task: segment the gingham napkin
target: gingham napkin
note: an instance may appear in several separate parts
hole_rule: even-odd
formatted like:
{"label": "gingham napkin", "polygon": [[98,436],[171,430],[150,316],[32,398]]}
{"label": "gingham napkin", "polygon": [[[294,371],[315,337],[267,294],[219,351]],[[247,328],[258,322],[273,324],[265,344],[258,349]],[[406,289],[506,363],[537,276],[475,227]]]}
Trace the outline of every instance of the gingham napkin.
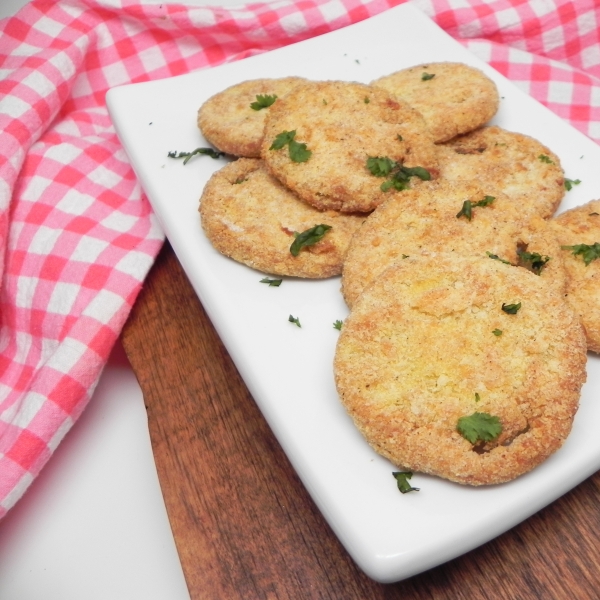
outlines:
{"label": "gingham napkin", "polygon": [[[35,478],[87,404],[144,279],[164,239],[119,143],[105,107],[105,93],[111,86],[172,76],[262,52],[336,29],[380,13],[404,0],[284,0],[229,9],[140,4],[129,0],[34,0],[13,18],[0,21],[0,272],[2,279],[0,302],[0,518],[14,505]],[[476,54],[593,139],[600,140],[600,7],[592,0],[486,0],[414,0],[416,5]]]}

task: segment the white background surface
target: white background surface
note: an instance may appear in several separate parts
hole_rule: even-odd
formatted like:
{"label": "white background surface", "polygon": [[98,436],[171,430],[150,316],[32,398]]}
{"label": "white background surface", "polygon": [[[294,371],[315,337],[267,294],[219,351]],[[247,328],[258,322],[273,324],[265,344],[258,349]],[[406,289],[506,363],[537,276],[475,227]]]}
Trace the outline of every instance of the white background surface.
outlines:
{"label": "white background surface", "polygon": [[[24,496],[0,523],[0,600],[185,600],[189,598],[161,494],[148,434],[147,419],[141,390],[122,350],[118,345],[102,376],[99,386],[86,411],[61,444],[48,464]],[[0,19],[16,13],[29,0],[0,0]],[[183,0],[184,4],[201,4],[200,0]],[[224,4],[228,0],[218,0],[213,4]],[[145,0],[150,3],[160,0]]]}

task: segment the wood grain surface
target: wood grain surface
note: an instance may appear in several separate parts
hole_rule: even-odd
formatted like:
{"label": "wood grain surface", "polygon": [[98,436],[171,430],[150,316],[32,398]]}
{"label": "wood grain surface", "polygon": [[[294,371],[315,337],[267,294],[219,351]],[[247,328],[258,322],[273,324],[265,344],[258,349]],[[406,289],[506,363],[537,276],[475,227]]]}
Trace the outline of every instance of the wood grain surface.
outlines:
{"label": "wood grain surface", "polygon": [[360,571],[330,529],[299,480],[248,391],[197,298],[168,242],[159,256],[138,299],[122,335],[122,343],[144,392],[154,453],[169,517],[192,600],[275,599],[445,599],[449,600],[592,599],[600,598],[600,475],[596,474],[566,495],[512,530],[471,552],[441,566],[395,584],[377,584]]}

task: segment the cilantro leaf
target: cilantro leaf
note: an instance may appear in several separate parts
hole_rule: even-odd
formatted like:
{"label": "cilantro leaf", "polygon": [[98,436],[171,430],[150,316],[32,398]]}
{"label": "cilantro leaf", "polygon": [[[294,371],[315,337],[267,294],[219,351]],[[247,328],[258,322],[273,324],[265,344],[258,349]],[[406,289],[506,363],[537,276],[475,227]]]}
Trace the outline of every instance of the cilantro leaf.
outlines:
{"label": "cilantro leaf", "polygon": [[505,313],[510,314],[517,314],[521,307],[521,302],[517,303],[511,304],[507,304],[503,303],[501,308]]}
{"label": "cilantro leaf", "polygon": [[294,140],[290,140],[288,147],[290,159],[294,162],[300,163],[305,162],[309,159],[312,154],[312,151],[308,150],[306,143],[300,143]]}
{"label": "cilantro leaf", "polygon": [[250,108],[256,111],[258,111],[262,109],[267,108],[273,104],[277,100],[277,95],[267,95],[269,94],[262,95],[258,94],[260,95],[256,95],[256,100],[250,104]]}
{"label": "cilantro leaf", "polygon": [[490,415],[489,413],[476,412],[471,415],[460,417],[457,422],[457,429],[460,434],[472,444],[476,444],[479,441],[487,442],[492,441],[498,437],[502,431],[502,425],[498,417]]}
{"label": "cilantro leaf", "polygon": [[498,337],[502,335],[503,331],[497,328],[492,331],[492,332],[494,335]]}
{"label": "cilantro leaf", "polygon": [[336,320],[333,324],[333,328],[337,330],[341,330],[342,329],[343,321],[341,320]]}
{"label": "cilantro leaf", "polygon": [[366,165],[371,174],[378,177],[387,177],[391,173],[393,169],[397,167],[397,163],[391,159],[387,157],[368,157],[367,160]]}
{"label": "cilantro leaf", "polygon": [[290,251],[293,256],[298,256],[302,247],[311,246],[319,242],[332,227],[324,224],[320,224],[295,235],[295,239],[290,247]]}
{"label": "cilantro leaf", "polygon": [[278,287],[282,284],[282,279],[275,279],[267,277],[266,277],[262,279],[261,278],[260,283],[264,283],[269,285],[271,287]]}
{"label": "cilantro leaf", "polygon": [[269,149],[272,150],[277,150],[281,149],[294,139],[296,132],[295,130],[291,131],[284,131],[280,133],[276,136]]}
{"label": "cilantro leaf", "polygon": [[279,150],[287,145],[290,159],[295,163],[306,162],[312,154],[312,151],[308,150],[305,143],[300,143],[295,140],[296,130],[284,131],[276,136],[269,149],[272,150]]}
{"label": "cilantro leaf", "polygon": [[431,180],[431,175],[428,170],[420,166],[412,167],[407,167],[387,157],[367,157],[366,166],[373,176],[389,178],[381,184],[380,189],[385,192],[392,188],[398,191],[401,191],[409,188],[409,182],[411,177],[417,177],[423,180]]}
{"label": "cilantro leaf", "polygon": [[187,164],[187,163],[193,156],[198,155],[205,155],[209,156],[214,159],[219,158],[225,154],[224,152],[217,151],[212,148],[200,147],[190,152],[185,152],[169,151],[167,157],[177,159],[184,158],[183,165]]}
{"label": "cilantro leaf", "polygon": [[412,479],[412,472],[392,472],[392,474],[396,480],[399,491],[403,494],[413,491],[419,491],[419,489],[411,486],[408,480]]}
{"label": "cilantro leaf", "polygon": [[472,200],[465,200],[461,209],[456,215],[456,219],[464,216],[469,222],[472,218],[472,208],[477,207],[484,207],[490,205],[495,199],[495,197],[486,195],[482,200],[475,202],[470,201]]}
{"label": "cilantro leaf", "polygon": [[542,270],[550,259],[547,255],[543,256],[536,252],[528,252],[524,251],[519,253],[519,260],[523,266],[529,265],[530,270],[535,274],[540,275]]}
{"label": "cilantro leaf", "polygon": [[587,266],[593,261],[600,258],[600,243],[597,242],[592,245],[584,244],[580,244],[569,246],[561,246],[562,249],[571,250],[574,256],[581,256],[586,266]]}
{"label": "cilantro leaf", "polygon": [[427,81],[433,79],[435,76],[435,74],[431,74],[424,72],[423,71],[421,78],[422,81]]}
{"label": "cilantro leaf", "polygon": [[301,326],[299,318],[295,317],[294,317],[290,314],[288,318],[288,321],[295,324],[297,327],[301,328]]}
{"label": "cilantro leaf", "polygon": [[551,160],[550,157],[544,154],[541,154],[537,157],[543,162],[549,164],[554,164],[554,161]]}
{"label": "cilantro leaf", "polygon": [[574,185],[578,185],[582,182],[578,179],[573,180],[565,177],[564,182],[565,190],[570,191]]}

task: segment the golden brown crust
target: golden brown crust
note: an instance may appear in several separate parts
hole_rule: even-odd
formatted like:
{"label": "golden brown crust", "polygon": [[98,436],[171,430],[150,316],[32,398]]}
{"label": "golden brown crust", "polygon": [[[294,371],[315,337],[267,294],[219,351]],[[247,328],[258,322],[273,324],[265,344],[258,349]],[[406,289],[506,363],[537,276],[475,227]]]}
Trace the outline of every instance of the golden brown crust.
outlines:
{"label": "golden brown crust", "polygon": [[260,157],[260,149],[263,137],[264,123],[270,107],[257,110],[251,109],[250,104],[256,101],[257,95],[275,95],[280,98],[306,79],[298,77],[288,77],[276,79],[258,79],[245,81],[231,86],[212,96],[198,109],[197,124],[207,141],[223,152],[239,157]]}
{"label": "golden brown crust", "polygon": [[[570,431],[585,377],[586,345],[580,321],[555,288],[528,271],[493,260],[443,253],[409,257],[386,270],[358,299],[343,326],[337,346],[334,365],[336,385],[342,402],[359,429],[375,450],[401,468],[433,474],[462,484],[479,485],[506,482],[534,468],[560,447]],[[499,418],[503,428],[500,437],[478,450],[457,431],[458,418],[482,411]],[[501,305],[521,302],[521,309],[515,314],[506,314]]]}
{"label": "golden brown crust", "polygon": [[[574,255],[572,249],[562,249],[562,256],[567,275],[567,298],[582,320],[586,333],[588,349],[596,353],[600,353],[600,260],[596,259],[586,265],[581,256]],[[561,246],[573,246],[581,244],[593,245],[600,242],[600,200],[593,200],[583,205],[564,212],[550,221]]]}
{"label": "golden brown crust", "polygon": [[564,174],[558,157],[548,148],[530,136],[505,130],[495,126],[481,128],[470,133],[456,138],[447,143],[438,145],[439,153],[439,175],[440,179],[461,180],[478,180],[483,186],[497,189],[512,197],[523,212],[548,218],[553,215],[565,193],[564,182]]}
{"label": "golden brown crust", "polygon": [[383,88],[407,102],[422,114],[436,142],[445,142],[458,135],[469,132],[487,123],[498,112],[499,96],[495,83],[480,70],[462,63],[440,62],[417,65],[374,80],[371,84]]}
{"label": "golden brown crust", "polygon": [[[486,257],[488,252],[512,263],[517,263],[517,250],[525,224],[521,215],[510,199],[492,189],[483,188],[475,181],[431,182],[399,194],[378,207],[365,221],[351,241],[344,264],[342,276],[342,293],[347,304],[351,307],[363,289],[389,266],[404,257],[424,252],[444,251]],[[466,200],[476,204],[487,196],[495,198],[487,207],[473,207],[471,221],[464,217],[457,217]]]}
{"label": "golden brown crust", "polygon": [[[207,237],[219,252],[251,267],[266,273],[311,278],[326,278],[340,273],[346,248],[354,232],[364,220],[364,215],[339,214],[333,211],[320,212],[300,200],[270,175],[261,160],[241,158],[229,164],[214,174],[205,186],[200,203],[200,209],[202,225]],[[301,232],[320,224],[326,224],[332,227],[318,243],[301,250],[298,256],[293,256],[290,251],[295,232]]]}
{"label": "golden brown crust", "polygon": [[[368,157],[387,157],[408,167],[422,167],[435,174],[437,164],[436,149],[420,114],[405,103],[397,100],[384,90],[357,83],[333,81],[307,82],[295,88],[272,107],[266,122],[262,156],[273,175],[307,202],[322,210],[332,209],[347,212],[369,212],[391,195],[402,192],[381,192],[382,178],[372,175],[366,165]],[[287,147],[277,150],[270,149],[277,135],[285,131],[296,131],[295,141],[306,144],[312,154],[306,162],[292,162]]]}

